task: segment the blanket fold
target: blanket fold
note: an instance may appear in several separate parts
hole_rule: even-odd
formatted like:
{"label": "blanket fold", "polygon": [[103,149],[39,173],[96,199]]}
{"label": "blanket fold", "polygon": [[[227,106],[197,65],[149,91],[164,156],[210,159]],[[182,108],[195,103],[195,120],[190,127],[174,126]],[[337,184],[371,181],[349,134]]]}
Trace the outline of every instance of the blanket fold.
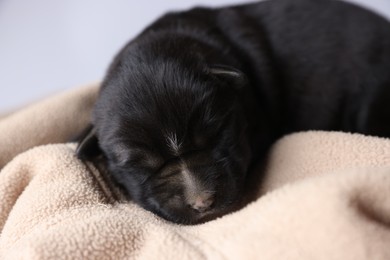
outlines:
{"label": "blanket fold", "polygon": [[90,120],[91,111],[98,92],[98,84],[94,84],[86,86],[51,97],[14,112],[0,119],[0,169],[10,160],[16,155],[30,148],[40,145],[52,143],[62,143],[70,140],[80,134]]}
{"label": "blanket fold", "polygon": [[390,140],[354,134],[331,132],[309,132],[293,134],[280,139],[269,152],[265,169],[263,181],[258,192],[258,198],[240,210],[201,225],[183,226],[167,222],[131,202],[118,200],[116,191],[93,165],[83,163],[75,157],[75,144],[65,143],[70,138],[77,135],[89,122],[90,113],[99,88],[96,84],[52,97],[17,111],[0,120],[0,259],[273,259],[390,259]]}

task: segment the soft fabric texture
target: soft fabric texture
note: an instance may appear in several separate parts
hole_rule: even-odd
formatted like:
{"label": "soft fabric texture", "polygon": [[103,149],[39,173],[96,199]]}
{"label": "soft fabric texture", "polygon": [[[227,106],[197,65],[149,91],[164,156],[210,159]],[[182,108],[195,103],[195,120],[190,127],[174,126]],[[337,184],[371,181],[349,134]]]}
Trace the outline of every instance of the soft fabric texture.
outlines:
{"label": "soft fabric texture", "polygon": [[258,193],[259,198],[242,209],[210,222],[195,226],[181,226],[164,221],[130,202],[124,202],[119,194],[91,164],[84,164],[75,157],[75,144],[63,144],[77,135],[88,123],[92,106],[98,89],[97,85],[73,90],[27,107],[0,119],[0,234],[0,259],[264,259],[390,259],[390,140],[354,134],[331,132],[310,132],[293,134],[283,138],[274,145],[268,156],[263,180]]}

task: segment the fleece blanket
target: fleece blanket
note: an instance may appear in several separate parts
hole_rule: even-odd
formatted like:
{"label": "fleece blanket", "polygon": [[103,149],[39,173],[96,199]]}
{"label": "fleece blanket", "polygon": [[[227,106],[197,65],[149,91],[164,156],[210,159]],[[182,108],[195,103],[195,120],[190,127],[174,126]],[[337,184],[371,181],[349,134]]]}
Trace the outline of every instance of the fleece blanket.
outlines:
{"label": "fleece blanket", "polygon": [[118,192],[93,165],[81,163],[75,156],[75,144],[65,143],[78,134],[88,123],[91,110],[99,87],[95,85],[76,89],[47,99],[0,118],[0,259],[266,259],[390,259],[390,140],[354,134],[331,132],[310,132],[293,134],[283,138],[273,146],[261,171],[264,175],[257,191],[257,198],[240,210],[215,220],[195,226],[183,226],[167,222],[131,202],[124,201]]}

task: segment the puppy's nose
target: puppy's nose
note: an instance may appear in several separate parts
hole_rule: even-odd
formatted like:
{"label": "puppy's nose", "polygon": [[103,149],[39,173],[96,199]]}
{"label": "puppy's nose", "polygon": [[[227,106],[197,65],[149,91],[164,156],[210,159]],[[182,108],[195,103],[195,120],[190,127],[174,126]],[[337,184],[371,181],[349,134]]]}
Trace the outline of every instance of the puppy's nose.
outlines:
{"label": "puppy's nose", "polygon": [[200,212],[203,212],[210,208],[214,201],[213,196],[208,194],[209,195],[200,195],[196,196],[194,200],[190,205],[192,208]]}

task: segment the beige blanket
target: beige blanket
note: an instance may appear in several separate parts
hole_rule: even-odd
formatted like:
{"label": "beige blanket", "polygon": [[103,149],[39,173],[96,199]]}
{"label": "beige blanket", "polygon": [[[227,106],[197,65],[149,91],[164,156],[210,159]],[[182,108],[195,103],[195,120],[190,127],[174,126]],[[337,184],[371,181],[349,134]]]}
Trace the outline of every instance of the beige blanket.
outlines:
{"label": "beige blanket", "polygon": [[74,157],[75,144],[63,144],[79,132],[87,123],[93,102],[96,97],[97,86],[90,86],[59,95],[27,107],[0,120],[0,255],[0,259],[237,259],[354,259],[390,259],[390,140],[335,132],[308,132],[287,136],[274,145],[267,162],[266,175],[260,190],[258,199],[237,212],[198,226],[180,226],[165,221],[129,202],[121,202],[92,165],[85,165]]}

